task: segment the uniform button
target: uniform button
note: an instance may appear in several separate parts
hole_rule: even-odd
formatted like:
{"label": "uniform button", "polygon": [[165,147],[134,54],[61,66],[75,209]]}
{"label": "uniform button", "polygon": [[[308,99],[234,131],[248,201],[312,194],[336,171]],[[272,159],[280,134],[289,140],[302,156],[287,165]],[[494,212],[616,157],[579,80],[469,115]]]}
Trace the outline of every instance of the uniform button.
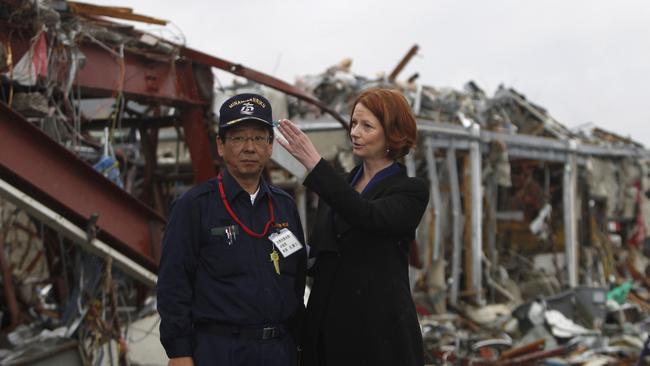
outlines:
{"label": "uniform button", "polygon": [[341,234],[337,234],[336,237],[337,239],[341,239],[342,237],[342,235]]}

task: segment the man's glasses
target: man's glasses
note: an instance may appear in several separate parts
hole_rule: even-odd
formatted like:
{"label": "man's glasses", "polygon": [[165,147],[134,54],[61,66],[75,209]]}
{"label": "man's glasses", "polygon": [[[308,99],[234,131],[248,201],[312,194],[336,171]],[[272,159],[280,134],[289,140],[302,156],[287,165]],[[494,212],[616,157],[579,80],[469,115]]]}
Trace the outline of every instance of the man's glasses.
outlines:
{"label": "man's glasses", "polygon": [[231,142],[233,146],[239,147],[244,145],[246,141],[252,141],[254,145],[261,147],[271,142],[271,136],[254,136],[250,137],[240,136],[231,136],[225,138]]}

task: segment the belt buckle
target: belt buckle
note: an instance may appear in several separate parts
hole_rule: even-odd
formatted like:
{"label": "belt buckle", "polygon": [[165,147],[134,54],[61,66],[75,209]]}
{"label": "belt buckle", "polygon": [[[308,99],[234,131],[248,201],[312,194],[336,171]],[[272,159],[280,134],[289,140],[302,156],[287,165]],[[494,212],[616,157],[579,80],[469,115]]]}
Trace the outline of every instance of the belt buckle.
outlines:
{"label": "belt buckle", "polygon": [[265,340],[273,338],[277,335],[275,327],[266,327],[262,329],[262,340]]}

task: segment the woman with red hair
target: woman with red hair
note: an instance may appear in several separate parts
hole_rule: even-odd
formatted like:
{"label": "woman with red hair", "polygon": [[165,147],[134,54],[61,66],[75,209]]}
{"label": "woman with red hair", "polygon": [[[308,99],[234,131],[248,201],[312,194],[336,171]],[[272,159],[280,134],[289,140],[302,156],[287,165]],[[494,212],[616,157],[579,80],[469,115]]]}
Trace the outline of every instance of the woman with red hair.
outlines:
{"label": "woman with red hair", "polygon": [[310,236],[311,256],[316,259],[310,273],[314,280],[307,308],[302,343],[302,365],[313,366],[380,365],[423,366],[423,347],[420,329],[410,290],[408,275],[408,248],[428,202],[428,185],[424,179],[407,177],[403,164],[396,162],[414,147],[417,135],[415,119],[408,103],[402,94],[394,90],[377,88],[364,91],[354,102],[348,131],[354,153],[362,162],[344,179],[321,157],[308,137],[289,120],[280,121],[279,129],[286,141],[279,138],[278,142],[307,169],[308,175],[302,184],[319,195],[319,205],[313,232]]}

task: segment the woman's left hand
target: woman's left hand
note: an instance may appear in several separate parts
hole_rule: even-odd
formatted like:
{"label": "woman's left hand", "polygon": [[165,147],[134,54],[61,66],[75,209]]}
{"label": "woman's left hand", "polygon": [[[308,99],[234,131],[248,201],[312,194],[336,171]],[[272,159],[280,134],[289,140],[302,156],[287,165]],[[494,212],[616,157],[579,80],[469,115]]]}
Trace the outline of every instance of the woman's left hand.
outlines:
{"label": "woman's left hand", "polygon": [[283,119],[279,121],[278,128],[286,140],[285,142],[282,138],[277,138],[277,142],[293,156],[310,172],[322,158],[311,141],[304,132],[303,132],[294,124],[289,120]]}

